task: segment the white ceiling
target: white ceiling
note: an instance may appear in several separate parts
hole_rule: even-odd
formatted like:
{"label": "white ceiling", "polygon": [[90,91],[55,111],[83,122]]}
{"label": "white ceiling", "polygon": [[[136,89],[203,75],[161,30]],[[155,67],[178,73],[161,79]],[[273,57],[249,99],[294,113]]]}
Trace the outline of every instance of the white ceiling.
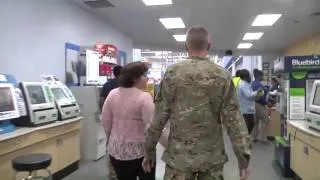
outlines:
{"label": "white ceiling", "polygon": [[[229,49],[236,50],[237,45],[241,42],[243,35],[248,31],[254,31],[265,32],[264,36],[259,40],[254,42],[251,52],[279,52],[293,43],[320,31],[320,17],[312,17],[311,13],[320,12],[320,0],[173,0],[174,5],[168,6],[146,7],[141,0],[110,0],[116,7],[111,8],[91,9],[85,6],[81,0],[73,0],[77,4],[95,14],[132,38],[136,47],[159,47],[167,49],[175,48],[183,48],[183,43],[176,42],[172,36],[175,33],[185,33],[186,29],[178,30],[166,30],[160,23],[158,18],[163,17],[182,17],[187,27],[194,25],[200,25],[206,27],[211,34],[213,47],[213,51],[220,52]],[[284,15],[280,19],[273,27],[252,27],[250,26],[256,16],[263,13],[280,13]]]}

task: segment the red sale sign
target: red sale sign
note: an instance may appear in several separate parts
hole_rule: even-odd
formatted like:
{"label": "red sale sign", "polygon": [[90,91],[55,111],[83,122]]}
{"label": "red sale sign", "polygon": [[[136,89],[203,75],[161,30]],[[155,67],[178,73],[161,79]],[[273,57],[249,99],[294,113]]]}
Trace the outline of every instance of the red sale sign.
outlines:
{"label": "red sale sign", "polygon": [[100,58],[101,58],[105,56],[106,56],[107,61],[109,59],[113,59],[117,57],[117,47],[115,45],[107,44],[106,44],[102,42],[97,42],[94,47],[94,50],[98,52],[99,52],[100,56]]}

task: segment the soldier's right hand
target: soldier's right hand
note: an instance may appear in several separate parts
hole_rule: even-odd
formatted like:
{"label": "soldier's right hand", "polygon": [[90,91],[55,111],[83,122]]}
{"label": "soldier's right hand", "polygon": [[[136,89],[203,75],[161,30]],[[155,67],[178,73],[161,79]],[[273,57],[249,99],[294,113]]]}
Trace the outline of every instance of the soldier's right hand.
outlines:
{"label": "soldier's right hand", "polygon": [[250,173],[249,168],[245,168],[247,169],[243,169],[241,172],[241,175],[240,180],[247,180],[249,176]]}

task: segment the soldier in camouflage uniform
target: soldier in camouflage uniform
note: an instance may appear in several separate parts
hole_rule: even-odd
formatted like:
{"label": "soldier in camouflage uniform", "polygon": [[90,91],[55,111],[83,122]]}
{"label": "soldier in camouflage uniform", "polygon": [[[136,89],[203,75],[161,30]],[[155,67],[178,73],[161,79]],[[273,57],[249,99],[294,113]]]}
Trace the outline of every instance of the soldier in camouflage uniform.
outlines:
{"label": "soldier in camouflage uniform", "polygon": [[154,118],[146,134],[145,149],[145,159],[142,164],[146,172],[154,165],[156,154],[156,145],[163,129],[169,119],[170,121],[170,132],[167,147],[163,159],[166,163],[166,171],[164,180],[223,180],[223,166],[227,159],[224,147],[223,132],[222,125],[225,126],[230,137],[236,155],[238,159],[241,179],[246,179],[249,173],[247,169],[250,157],[249,138],[248,132],[243,118],[240,113],[235,89],[231,78],[226,70],[211,62],[207,57],[210,45],[207,31],[201,27],[193,27],[188,32],[186,46],[190,57],[185,61],[175,64],[168,69],[161,83],[160,90],[155,99],[156,107]]}
{"label": "soldier in camouflage uniform", "polygon": [[107,163],[108,163],[107,167],[108,165],[109,175],[109,180],[118,180],[116,173],[113,166],[112,165],[109,159]]}

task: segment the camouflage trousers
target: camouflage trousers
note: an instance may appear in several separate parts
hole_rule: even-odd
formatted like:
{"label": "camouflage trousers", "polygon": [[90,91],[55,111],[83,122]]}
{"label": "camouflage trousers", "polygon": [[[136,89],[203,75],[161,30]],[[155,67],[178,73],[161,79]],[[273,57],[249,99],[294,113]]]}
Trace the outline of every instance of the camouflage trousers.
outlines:
{"label": "camouflage trousers", "polygon": [[214,168],[213,170],[205,172],[186,172],[180,171],[176,169],[172,168],[167,165],[165,171],[165,173],[164,180],[223,180],[223,166],[222,166],[218,168]]}
{"label": "camouflage trousers", "polygon": [[110,160],[107,161],[109,173],[109,180],[118,180],[117,175],[112,164],[111,164]]}

